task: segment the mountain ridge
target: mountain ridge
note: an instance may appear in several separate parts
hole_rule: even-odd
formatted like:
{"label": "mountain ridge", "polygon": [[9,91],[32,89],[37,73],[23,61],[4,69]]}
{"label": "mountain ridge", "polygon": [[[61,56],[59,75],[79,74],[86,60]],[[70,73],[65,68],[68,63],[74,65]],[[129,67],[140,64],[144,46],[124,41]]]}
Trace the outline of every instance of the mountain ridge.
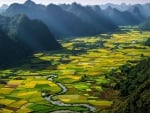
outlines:
{"label": "mountain ridge", "polygon": [[30,20],[27,16],[23,15],[20,14],[13,17],[8,17],[0,16],[0,33],[1,31],[0,40],[0,45],[1,57],[0,62],[6,63],[5,61],[10,62],[12,62],[16,60],[27,57],[33,54],[34,52],[47,51],[61,49],[61,48],[60,44],[56,41],[54,37],[49,31],[46,25],[44,25],[41,21],[37,20]]}
{"label": "mountain ridge", "polygon": [[[110,20],[109,19],[103,20],[99,18],[99,15],[98,15],[92,10],[82,6],[82,7],[85,11],[86,15],[90,15],[88,16],[91,18],[88,22],[80,18],[80,16],[78,16],[70,12],[65,10],[61,7],[59,5],[51,4],[41,8],[42,7],[38,4],[36,4],[29,0],[27,5],[27,2],[23,3],[25,4],[13,4],[8,8],[4,14],[5,15],[7,16],[11,16],[22,13],[26,15],[31,19],[38,19],[40,20],[48,26],[50,31],[57,37],[66,37],[83,36],[96,35],[100,33],[113,31],[114,30],[118,27],[117,26],[110,22],[109,22]],[[96,20],[94,23],[93,19],[95,20],[96,18],[102,20],[103,22]],[[91,13],[89,14],[89,9]],[[108,25],[107,23],[109,23],[109,27]],[[31,6],[32,4],[32,8]]]}

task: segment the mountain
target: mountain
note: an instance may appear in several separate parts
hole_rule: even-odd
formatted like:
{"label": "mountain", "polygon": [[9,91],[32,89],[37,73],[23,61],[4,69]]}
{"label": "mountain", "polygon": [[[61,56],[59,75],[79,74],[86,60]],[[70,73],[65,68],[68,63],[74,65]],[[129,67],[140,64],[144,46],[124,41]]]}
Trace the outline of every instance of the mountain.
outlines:
{"label": "mountain", "polygon": [[35,20],[31,20],[27,17],[24,15],[17,15],[11,18],[9,17],[0,16],[0,53],[1,51],[0,63],[7,63],[4,61],[11,62],[18,59],[26,57],[33,54],[34,52],[45,51],[56,50],[61,48],[61,47],[58,43],[54,38],[54,37],[49,31],[46,25],[41,22],[42,21]]}
{"label": "mountain", "polygon": [[103,9],[107,9],[109,7],[115,8],[120,11],[125,11],[129,9],[130,5],[128,5],[124,3],[120,4],[121,5],[110,3],[106,3],[108,4],[101,5],[99,6]]}
{"label": "mountain", "polygon": [[150,18],[148,18],[148,19],[143,22],[143,23],[139,25],[140,29],[143,30],[150,31]]}
{"label": "mountain", "polygon": [[[50,4],[48,6],[44,6],[37,4],[36,4],[30,0],[29,0],[22,4],[13,4],[9,7],[5,13],[6,16],[14,16],[14,15],[22,13],[26,15],[31,19],[38,19],[45,23],[48,27],[51,32],[57,37],[63,37],[82,36],[93,35],[101,33],[107,31],[111,31],[117,28],[118,27],[106,20],[102,20],[96,13],[87,7],[83,7],[77,10],[80,12],[82,12],[86,15],[88,15],[89,19],[81,15],[77,15],[71,11],[68,10],[68,11],[63,8],[63,6],[65,7],[65,5],[58,6],[60,5]],[[66,7],[74,7],[74,4],[70,5],[72,6],[67,6],[66,4]],[[90,21],[85,21],[88,20]],[[109,27],[108,25],[109,22]],[[75,9],[76,11],[76,8]]]}
{"label": "mountain", "polygon": [[16,42],[9,37],[7,35],[1,28],[0,30],[0,51],[1,55],[0,60],[0,66],[2,66],[4,64],[8,64],[8,62],[11,62],[18,59],[23,58],[26,56],[31,55],[31,51],[26,50],[28,49],[22,48],[20,44],[18,46],[17,42]]}
{"label": "mountain", "polygon": [[143,12],[146,18],[150,17],[150,3],[146,3],[148,4],[143,4],[143,6],[144,12]]}
{"label": "mountain", "polygon": [[118,25],[114,23],[112,19],[106,15],[104,10],[103,10],[97,5],[96,5],[92,7],[91,5],[91,9],[99,16],[101,22],[102,21],[104,23],[105,23],[104,27],[106,25],[110,27],[111,30],[115,24],[117,27]]}
{"label": "mountain", "polygon": [[145,3],[147,4],[137,4],[130,7],[129,7],[128,11],[132,12],[135,8],[138,8],[139,12],[141,12],[141,14],[144,18],[148,18],[150,15],[150,11],[149,13],[150,7],[150,3]]}
{"label": "mountain", "polygon": [[70,36],[82,36],[89,35],[91,34],[92,36],[95,32],[93,34],[93,30],[90,27],[92,26],[88,26],[88,24],[84,22],[76,16],[71,13],[68,12],[64,10],[58,6],[53,4],[51,4],[46,7],[46,14],[49,15],[48,20],[50,21],[47,21],[47,25],[50,26],[50,30],[53,31],[55,28],[54,34],[60,34],[58,35],[62,37],[65,36],[63,37]]}
{"label": "mountain", "polygon": [[146,17],[144,8],[142,4],[135,4],[137,5],[130,6],[128,10],[126,11],[128,11],[132,14],[138,19],[141,21],[145,20],[147,17]]}
{"label": "mountain", "polygon": [[134,14],[134,16],[138,21],[143,22],[144,21],[146,17],[145,16],[142,12],[144,12],[141,6],[139,5],[140,6],[136,6],[129,10],[129,11],[133,16]]}
{"label": "mountain", "polygon": [[9,16],[13,16],[17,14],[21,14],[21,13],[26,15],[31,19],[36,19],[40,20],[45,24],[47,25],[49,29],[57,38],[64,37],[71,37],[84,36],[95,35],[106,32],[110,32],[114,30],[119,26],[124,25],[137,25],[144,21],[147,17],[149,14],[148,10],[149,8],[149,4],[145,4],[141,5],[140,4],[132,5],[121,4],[121,5],[110,4],[106,4],[106,8],[105,9],[101,9],[99,5],[91,6],[83,6],[77,3],[67,4],[59,4],[61,5],[49,4],[48,6],[40,5],[42,4],[37,4],[30,0],[28,0],[23,4],[19,4],[15,3],[11,5],[10,6],[3,15]]}
{"label": "mountain", "polygon": [[121,5],[109,3],[108,4],[100,5],[100,7],[104,10],[108,8],[109,7],[114,8],[122,12],[125,11],[129,11],[129,12],[134,14],[134,10],[137,10],[137,7],[139,11],[137,11],[141,13],[139,14],[143,17],[141,18],[148,18],[150,15],[150,11],[149,13],[150,7],[150,3],[140,4],[128,5],[124,3],[120,4]]}
{"label": "mountain", "polygon": [[101,9],[99,9],[99,12],[97,12],[93,11],[93,10],[91,6],[85,6],[85,7],[79,4],[75,3],[74,3],[70,5],[66,10],[71,13],[75,15],[79,18],[86,23],[91,26],[91,28],[95,30],[95,32],[99,33],[102,32],[107,32],[112,30],[116,28],[115,24],[112,23],[110,19],[106,18],[105,17],[101,12]]}
{"label": "mountain", "polygon": [[143,20],[138,18],[140,18],[139,16],[137,19],[137,17],[128,11],[122,11],[122,12],[118,10],[115,8],[108,7],[108,8],[104,10],[105,13],[104,14],[114,22],[112,23],[115,23],[117,25],[134,25],[138,24]]}

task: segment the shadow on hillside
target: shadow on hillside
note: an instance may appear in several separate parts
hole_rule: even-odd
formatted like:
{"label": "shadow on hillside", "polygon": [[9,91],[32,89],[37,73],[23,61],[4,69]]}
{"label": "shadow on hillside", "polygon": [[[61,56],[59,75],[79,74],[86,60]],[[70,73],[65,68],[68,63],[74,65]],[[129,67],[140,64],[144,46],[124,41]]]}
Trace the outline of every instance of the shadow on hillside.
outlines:
{"label": "shadow on hillside", "polygon": [[[18,68],[19,67],[23,70],[34,70],[32,71],[36,70],[40,70],[45,69],[49,67],[53,68],[53,69],[57,67],[56,65],[51,66],[51,61],[47,61],[31,56],[30,57],[22,59],[20,59],[10,62],[1,63],[0,68],[1,70],[11,68]],[[34,62],[33,60],[34,58]]]}

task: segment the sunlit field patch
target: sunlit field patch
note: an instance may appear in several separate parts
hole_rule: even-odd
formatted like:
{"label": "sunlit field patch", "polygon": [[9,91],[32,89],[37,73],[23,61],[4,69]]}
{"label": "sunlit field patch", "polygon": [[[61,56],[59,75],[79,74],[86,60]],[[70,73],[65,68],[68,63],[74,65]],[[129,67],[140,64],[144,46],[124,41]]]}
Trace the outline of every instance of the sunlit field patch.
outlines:
{"label": "sunlit field patch", "polygon": [[36,91],[30,91],[28,92],[23,92],[18,94],[18,97],[28,97],[35,94],[36,93],[38,92]]}
{"label": "sunlit field patch", "polygon": [[31,109],[27,108],[22,108],[18,110],[17,109],[16,113],[28,113],[32,111]]}
{"label": "sunlit field patch", "polygon": [[27,101],[25,100],[21,100],[16,102],[15,102],[10,105],[9,106],[9,107],[20,108],[22,108],[20,107],[27,103]]}
{"label": "sunlit field patch", "polygon": [[13,111],[14,110],[3,109],[5,108],[1,109],[0,108],[0,113],[12,113]]}
{"label": "sunlit field patch", "polygon": [[9,105],[15,102],[15,100],[7,99],[0,99],[0,104],[4,105],[2,104],[6,105]]}
{"label": "sunlit field patch", "polygon": [[53,99],[57,100],[58,99],[66,103],[87,103],[87,98],[85,96],[79,95],[60,95],[53,98]]}
{"label": "sunlit field patch", "polygon": [[93,105],[98,107],[105,108],[110,108],[112,106],[113,102],[112,101],[100,100],[99,101],[93,100],[89,100],[88,102]]}
{"label": "sunlit field patch", "polygon": [[12,80],[7,83],[9,84],[14,84],[18,85],[22,83],[24,80]]}
{"label": "sunlit field patch", "polygon": [[0,88],[0,94],[10,95],[9,94],[15,89],[11,88]]}

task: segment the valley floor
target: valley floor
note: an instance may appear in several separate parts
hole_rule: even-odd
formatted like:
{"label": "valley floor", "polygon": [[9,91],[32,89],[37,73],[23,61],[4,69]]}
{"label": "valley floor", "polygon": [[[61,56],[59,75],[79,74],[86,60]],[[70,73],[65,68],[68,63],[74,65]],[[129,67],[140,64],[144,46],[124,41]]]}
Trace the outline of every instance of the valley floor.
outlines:
{"label": "valley floor", "polygon": [[[120,71],[119,67],[123,65],[128,63],[132,65],[136,65],[136,63],[146,57],[150,57],[150,47],[144,46],[144,42],[149,38],[150,32],[140,31],[135,27],[125,26],[127,27],[120,27],[121,30],[116,32],[112,34],[101,34],[97,36],[89,37],[77,38],[59,42],[64,46],[64,50],[49,52],[40,53],[36,53],[29,61],[27,61],[22,65],[18,67],[7,69],[0,70],[0,113],[30,113],[28,112],[37,113],[54,113],[60,111],[73,111],[81,113],[85,113],[89,112],[89,108],[85,106],[72,106],[78,104],[86,104],[92,106],[96,109],[94,112],[99,113],[105,113],[113,108],[114,104],[118,103],[122,103],[124,99],[119,97],[119,91],[113,89],[116,83],[111,77],[108,77],[108,74],[113,71]],[[46,96],[53,95],[52,100],[61,102],[65,104],[71,104],[71,106],[61,106],[55,105],[46,100],[42,95],[43,91]],[[58,83],[60,83],[66,87],[68,90],[61,94],[58,94],[63,90]],[[57,74],[57,77],[50,81],[48,78]]]}

